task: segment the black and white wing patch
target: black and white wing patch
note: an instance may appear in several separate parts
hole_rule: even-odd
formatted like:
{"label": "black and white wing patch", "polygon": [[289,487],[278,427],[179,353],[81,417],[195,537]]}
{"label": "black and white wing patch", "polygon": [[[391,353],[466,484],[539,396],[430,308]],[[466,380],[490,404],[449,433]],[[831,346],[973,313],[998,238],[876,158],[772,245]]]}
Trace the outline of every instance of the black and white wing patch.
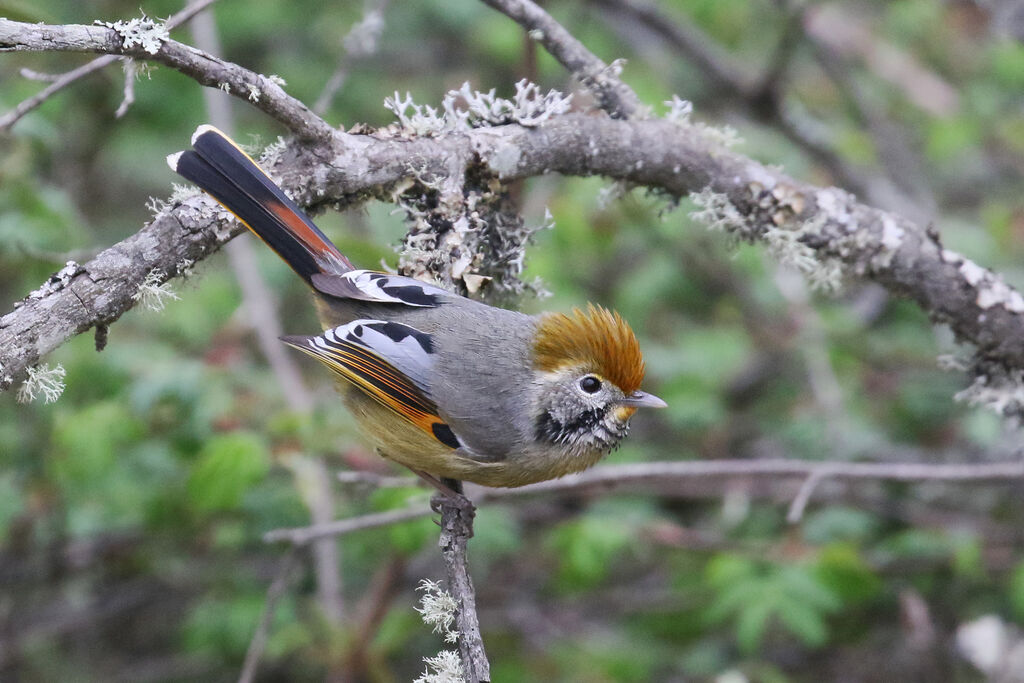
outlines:
{"label": "black and white wing patch", "polygon": [[410,326],[393,322],[362,319],[326,331],[320,335],[281,337],[286,343],[316,358],[373,399],[404,417],[440,442],[454,449],[463,446],[448,424],[438,414],[437,406],[431,398],[429,379],[434,360],[434,347],[430,336]]}
{"label": "black and white wing patch", "polygon": [[452,295],[439,287],[408,277],[367,270],[352,270],[342,274],[320,273],[312,276],[313,286],[319,291],[333,296],[382,303],[394,303],[420,307],[433,307],[441,305],[445,296]]}

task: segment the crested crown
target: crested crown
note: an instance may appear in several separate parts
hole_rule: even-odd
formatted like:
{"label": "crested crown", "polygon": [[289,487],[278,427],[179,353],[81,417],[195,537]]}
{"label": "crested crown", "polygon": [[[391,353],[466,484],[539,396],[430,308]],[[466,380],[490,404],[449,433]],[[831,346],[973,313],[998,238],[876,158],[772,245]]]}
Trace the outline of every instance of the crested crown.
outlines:
{"label": "crested crown", "polygon": [[617,385],[627,396],[638,389],[644,376],[645,366],[636,336],[626,321],[619,314],[589,303],[586,312],[574,308],[571,314],[547,313],[542,315],[539,322],[533,352],[534,367],[540,371],[551,372],[574,366],[579,366],[602,376]]}

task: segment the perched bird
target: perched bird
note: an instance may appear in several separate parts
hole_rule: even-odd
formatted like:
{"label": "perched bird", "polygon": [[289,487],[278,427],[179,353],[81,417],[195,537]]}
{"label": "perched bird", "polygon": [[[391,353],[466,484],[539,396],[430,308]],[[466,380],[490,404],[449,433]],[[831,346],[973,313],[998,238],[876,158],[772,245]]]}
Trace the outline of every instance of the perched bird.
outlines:
{"label": "perched bird", "polygon": [[587,469],[616,447],[627,434],[629,421],[639,407],[665,407],[664,401],[639,389],[645,369],[637,338],[619,314],[594,305],[568,314],[550,313],[533,316],[486,305],[413,278],[355,268],[249,156],[215,127],[202,125],[192,137],[193,149],[168,156],[170,168],[208,192],[269,246],[312,288],[324,332],[314,336],[285,336],[282,341],[318,359],[337,375],[343,400],[379,454],[400,463],[438,486],[438,478],[465,480],[488,486],[515,487]]}

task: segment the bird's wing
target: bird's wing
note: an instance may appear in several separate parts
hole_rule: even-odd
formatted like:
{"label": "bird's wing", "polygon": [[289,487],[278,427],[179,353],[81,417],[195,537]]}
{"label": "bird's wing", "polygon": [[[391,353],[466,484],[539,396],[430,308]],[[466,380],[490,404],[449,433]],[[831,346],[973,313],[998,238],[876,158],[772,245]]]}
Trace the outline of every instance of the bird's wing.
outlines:
{"label": "bird's wing", "polygon": [[441,288],[412,278],[369,270],[352,270],[342,274],[328,273],[319,273],[312,276],[313,286],[320,292],[337,297],[355,299],[379,303],[393,303],[419,307],[436,307],[454,295]]}
{"label": "bird's wing", "polygon": [[313,336],[295,336],[281,337],[286,343],[318,359],[339,375],[353,384],[374,400],[405,418],[441,443],[454,449],[462,447],[461,442],[438,412],[437,404],[431,399],[429,379],[434,360],[434,346],[430,336],[410,326],[394,322],[360,319]]}

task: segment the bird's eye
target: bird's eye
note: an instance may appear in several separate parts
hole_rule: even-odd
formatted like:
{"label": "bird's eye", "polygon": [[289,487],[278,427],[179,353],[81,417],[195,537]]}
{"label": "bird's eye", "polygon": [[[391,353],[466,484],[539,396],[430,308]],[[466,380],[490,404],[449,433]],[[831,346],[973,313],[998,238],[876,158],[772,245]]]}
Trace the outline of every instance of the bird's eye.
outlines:
{"label": "bird's eye", "polygon": [[579,384],[581,389],[585,392],[591,394],[595,393],[601,389],[601,382],[598,378],[591,375],[588,375],[581,379]]}

